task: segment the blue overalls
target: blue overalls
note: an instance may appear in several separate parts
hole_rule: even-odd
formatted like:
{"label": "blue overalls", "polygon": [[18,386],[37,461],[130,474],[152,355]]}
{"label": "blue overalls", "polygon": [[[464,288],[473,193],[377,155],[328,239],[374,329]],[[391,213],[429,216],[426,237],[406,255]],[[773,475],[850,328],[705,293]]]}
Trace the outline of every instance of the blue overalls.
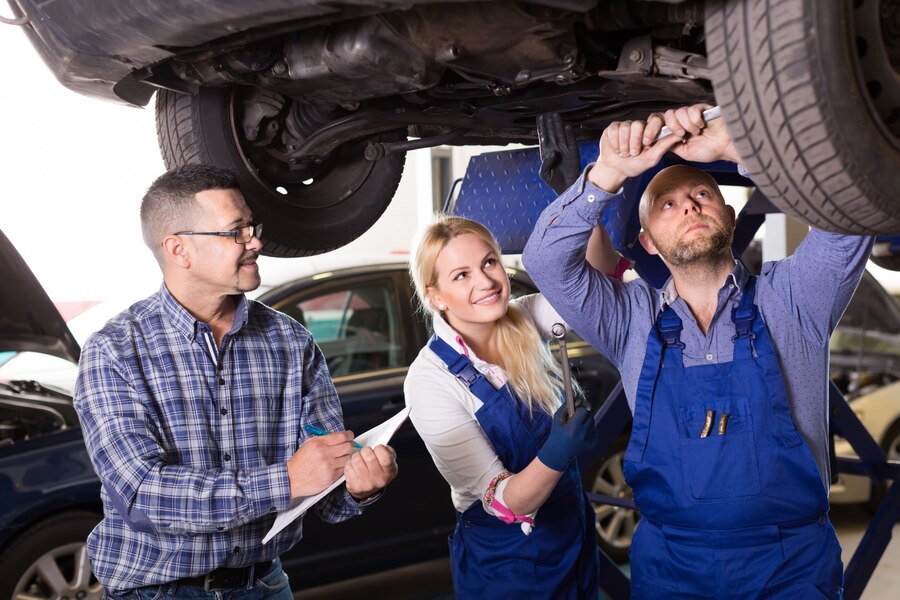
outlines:
{"label": "blue overalls", "polygon": [[842,597],[842,568],[839,544],[827,515],[829,501],[813,456],[793,424],[781,370],[768,331],[754,303],[755,278],[751,277],[732,316],[736,329],[733,361],[685,368],[682,361],[681,320],[669,306],[664,307],[648,337],[647,352],[638,385],[632,434],[625,456],[625,474],[642,517],[634,536],[631,553],[632,599],[745,598],[805,600]]}
{"label": "blue overalls", "polygon": [[[573,461],[536,515],[534,530],[526,536],[518,524],[507,524],[486,512],[479,501],[457,516],[457,526],[450,540],[451,567],[457,598],[562,599],[598,598],[598,555],[593,512],[582,488],[578,470]],[[552,419],[545,413],[536,409],[531,416],[526,405],[518,400],[507,384],[498,390],[477,371],[468,358],[452,349],[445,341],[433,336],[428,345],[458,378],[463,380],[484,405],[474,415],[507,470],[516,473],[524,469],[534,459],[549,433]]]}

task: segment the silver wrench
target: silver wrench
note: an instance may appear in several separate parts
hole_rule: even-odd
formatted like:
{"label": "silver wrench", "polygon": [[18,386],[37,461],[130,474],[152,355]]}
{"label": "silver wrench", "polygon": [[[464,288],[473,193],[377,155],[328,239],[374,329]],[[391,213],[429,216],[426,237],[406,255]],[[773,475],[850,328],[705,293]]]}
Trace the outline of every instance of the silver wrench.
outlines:
{"label": "silver wrench", "polygon": [[[707,123],[712,120],[721,117],[721,109],[719,106],[715,106],[702,112],[703,119]],[[654,141],[658,141],[673,134],[672,132],[667,126],[663,126]]]}
{"label": "silver wrench", "polygon": [[557,340],[559,344],[564,389],[567,409],[568,419],[573,417],[575,410],[572,388],[570,366],[568,357],[566,341],[565,342],[566,327],[561,323],[554,323],[551,328],[551,333]]}

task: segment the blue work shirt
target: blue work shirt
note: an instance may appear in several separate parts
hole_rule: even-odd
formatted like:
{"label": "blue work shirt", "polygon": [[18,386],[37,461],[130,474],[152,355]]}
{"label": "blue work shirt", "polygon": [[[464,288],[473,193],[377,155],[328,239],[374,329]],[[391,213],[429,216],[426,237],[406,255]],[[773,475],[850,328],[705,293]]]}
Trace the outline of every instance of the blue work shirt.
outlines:
{"label": "blue work shirt", "polygon": [[[571,328],[611,360],[620,371],[630,409],[633,413],[638,382],[646,351],[648,334],[664,304],[671,305],[683,322],[684,367],[732,361],[734,328],[730,312],[736,306],[750,274],[739,261],[718,292],[717,308],[705,336],[686,303],[678,297],[671,278],[660,292],[641,279],[624,283],[597,272],[585,261],[585,246],[607,205],[617,197],[594,186],[584,175],[542,212],[523,253],[523,262],[536,285]],[[792,256],[764,264],[757,286],[756,302],[772,338],[785,381],[793,420],[812,452],[827,490],[829,486],[828,418],[829,338],[848,304],[863,273],[874,240],[870,237],[841,235],[812,229]]]}
{"label": "blue work shirt", "polygon": [[[277,557],[301,538],[301,518],[295,521],[264,546],[260,542],[273,524],[276,512],[290,505],[290,486],[286,463],[308,435],[301,426],[308,423],[330,431],[343,429],[342,411],[323,356],[306,329],[290,317],[238,295],[234,324],[217,347],[209,326],[197,320],[162,286],[159,292],[124,311],[88,340],[82,354],[74,401],[91,459],[102,484],[104,518],[87,540],[93,571],[109,593],[207,573],[219,567],[245,566]],[[325,521],[338,522],[363,511],[342,485],[316,505],[315,510]]]}

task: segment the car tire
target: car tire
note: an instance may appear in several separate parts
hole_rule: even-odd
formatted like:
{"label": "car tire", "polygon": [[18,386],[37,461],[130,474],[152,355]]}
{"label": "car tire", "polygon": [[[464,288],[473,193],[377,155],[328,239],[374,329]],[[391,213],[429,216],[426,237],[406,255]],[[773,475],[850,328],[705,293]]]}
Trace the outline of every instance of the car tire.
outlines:
{"label": "car tire", "polygon": [[363,154],[369,141],[393,141],[406,139],[405,131],[399,130],[360,140],[344,143],[322,162],[298,170],[268,149],[268,145],[247,143],[245,128],[237,125],[239,110],[246,110],[247,93],[236,89],[201,88],[197,94],[184,94],[166,90],[157,91],[156,114],[158,141],[165,165],[169,169],[188,163],[206,163],[232,169],[237,173],[243,194],[257,221],[265,224],[263,254],[281,257],[307,256],[326,252],[351,242],[371,227],[390,203],[403,172],[405,154],[390,154],[374,161],[367,160]]}
{"label": "car tire", "polygon": [[[0,555],[0,599],[24,597],[38,599],[100,600],[103,593],[102,587],[91,572],[86,549],[86,538],[99,521],[101,516],[87,511],[65,511],[41,522],[22,533]],[[49,579],[65,582],[63,589],[51,589]]]}
{"label": "car tire", "polygon": [[707,0],[705,24],[707,50],[716,99],[721,106],[736,148],[758,188],[780,209],[812,226],[829,231],[852,233],[894,233],[900,230],[900,204],[895,195],[900,186],[900,102],[897,74],[884,40],[895,32],[892,11],[879,11],[879,0],[834,1],[806,0]]}
{"label": "car tire", "polygon": [[877,257],[873,255],[870,258],[875,265],[881,268],[892,271],[900,271],[900,256],[883,256]]}
{"label": "car tire", "polygon": [[[881,446],[889,460],[900,461],[900,421],[892,424],[888,430],[882,441]],[[887,483],[880,483],[872,480],[870,497],[868,501],[865,505],[867,512],[873,514],[877,511],[887,492],[888,487]]]}
{"label": "car tire", "polygon": [[[622,564],[628,561],[632,538],[640,516],[636,509],[632,509],[592,503],[595,515],[595,527],[599,548],[618,564]],[[629,440],[628,435],[621,435],[612,445],[605,456],[597,458],[588,469],[584,478],[585,489],[589,492],[628,499],[633,499],[633,493],[625,480],[623,466],[624,456]]]}

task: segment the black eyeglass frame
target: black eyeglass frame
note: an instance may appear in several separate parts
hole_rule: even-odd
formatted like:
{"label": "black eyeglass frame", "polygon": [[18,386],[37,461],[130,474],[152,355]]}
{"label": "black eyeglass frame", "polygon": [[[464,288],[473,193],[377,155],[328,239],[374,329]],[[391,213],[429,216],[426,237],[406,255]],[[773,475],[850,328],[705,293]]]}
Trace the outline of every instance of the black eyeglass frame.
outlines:
{"label": "black eyeglass frame", "polygon": [[[254,237],[261,239],[263,224],[259,223],[245,226],[229,231],[206,232],[186,231],[177,232],[173,235],[199,235],[223,237],[231,237],[236,244],[248,244]],[[244,234],[248,230],[250,231],[249,235],[244,240],[239,239],[239,235]]]}

